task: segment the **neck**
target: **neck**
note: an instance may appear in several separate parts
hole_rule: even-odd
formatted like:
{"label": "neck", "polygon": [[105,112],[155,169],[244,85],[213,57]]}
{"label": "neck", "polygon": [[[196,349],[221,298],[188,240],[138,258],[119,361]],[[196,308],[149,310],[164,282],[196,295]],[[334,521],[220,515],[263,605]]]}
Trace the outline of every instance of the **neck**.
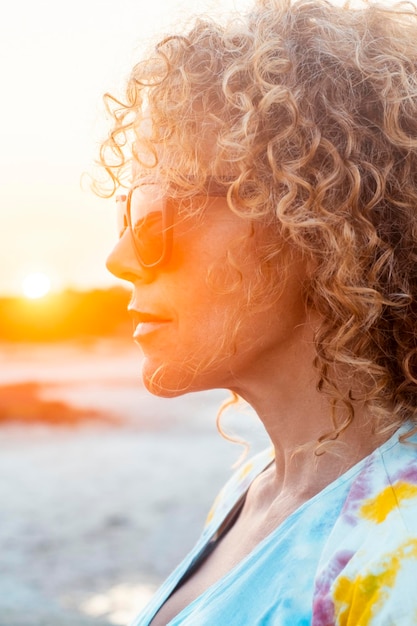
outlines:
{"label": "neck", "polygon": [[[317,450],[320,438],[334,431],[331,401],[328,396],[317,390],[317,373],[313,367],[314,350],[313,343],[310,339],[293,343],[286,356],[284,369],[281,353],[279,363],[274,362],[274,356],[270,356],[269,362],[263,362],[258,371],[252,369],[253,378],[239,381],[233,389],[254,408],[263,423],[275,449],[275,491],[297,494],[302,499],[308,499],[373,451],[388,438],[375,435],[372,431],[371,420],[362,406],[353,406],[355,412],[353,421],[339,436],[334,443],[330,442],[321,453]],[[339,424],[344,416],[339,414]]]}

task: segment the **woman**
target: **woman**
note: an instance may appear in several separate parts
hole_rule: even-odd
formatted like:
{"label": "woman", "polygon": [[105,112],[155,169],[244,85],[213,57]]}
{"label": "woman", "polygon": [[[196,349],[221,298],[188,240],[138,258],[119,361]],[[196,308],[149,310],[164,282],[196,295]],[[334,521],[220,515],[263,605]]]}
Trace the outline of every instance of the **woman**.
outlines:
{"label": "woman", "polygon": [[243,467],[222,490],[196,546],[134,622],[135,626],[186,625],[406,625],[417,624],[417,414],[417,13],[411,5],[388,10],[371,4],[359,9],[338,8],[320,0],[259,0],[251,12],[224,26],[198,19],[186,35],[166,37],[132,72],[123,103],[107,96],[114,127],[101,150],[101,161],[116,187],[131,187],[118,201],[121,236],[107,263],[111,272],[134,285],[130,309],[135,325],[134,337],[144,353],[142,379],[155,395],[172,396],[205,389],[227,388],[253,406],[268,432],[273,447]]}

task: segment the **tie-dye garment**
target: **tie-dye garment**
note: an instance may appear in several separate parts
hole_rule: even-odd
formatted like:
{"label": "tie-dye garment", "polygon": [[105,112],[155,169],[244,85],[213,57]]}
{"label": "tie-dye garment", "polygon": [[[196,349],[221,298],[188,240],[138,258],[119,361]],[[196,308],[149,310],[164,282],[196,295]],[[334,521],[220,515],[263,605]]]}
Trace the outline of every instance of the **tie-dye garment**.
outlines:
{"label": "tie-dye garment", "polygon": [[[409,425],[402,428],[383,445],[299,508],[265,539],[241,562],[188,606],[170,622],[169,626],[391,626],[417,626],[417,434],[410,438],[407,443],[399,443],[399,435],[410,429]],[[228,513],[244,494],[253,480],[271,461],[271,452],[265,452],[244,466],[225,486],[216,501],[203,534],[193,550],[166,581],[149,605],[134,621],[132,626],[146,626],[188,570],[198,559]]]}

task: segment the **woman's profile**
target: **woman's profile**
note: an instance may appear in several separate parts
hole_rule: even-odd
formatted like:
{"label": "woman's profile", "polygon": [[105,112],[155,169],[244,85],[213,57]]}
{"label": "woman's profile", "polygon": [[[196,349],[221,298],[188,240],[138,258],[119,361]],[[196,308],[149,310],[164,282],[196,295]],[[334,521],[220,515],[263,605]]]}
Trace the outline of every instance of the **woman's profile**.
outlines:
{"label": "woman's profile", "polygon": [[111,272],[134,286],[129,310],[134,321],[134,338],[143,352],[142,380],[152,394],[168,397],[215,388],[226,388],[252,405],[270,437],[271,447],[239,468],[217,497],[199,541],[132,624],[136,626],[192,626],[268,625],[291,626],[408,626],[417,623],[417,279],[417,11],[410,3],[390,8],[368,2],[360,7],[336,6],[323,0],[259,0],[251,10],[221,25],[209,19],[197,19],[185,32],[166,37],[133,69],[123,98],[106,97],[113,124],[99,156],[118,199],[119,239],[107,262]]}

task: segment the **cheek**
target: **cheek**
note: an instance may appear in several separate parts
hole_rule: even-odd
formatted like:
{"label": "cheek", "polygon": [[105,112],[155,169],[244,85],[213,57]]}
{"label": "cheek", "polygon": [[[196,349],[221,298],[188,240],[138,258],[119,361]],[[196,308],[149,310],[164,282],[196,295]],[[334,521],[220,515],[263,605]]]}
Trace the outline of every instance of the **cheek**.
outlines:
{"label": "cheek", "polygon": [[[246,354],[257,349],[263,329],[258,317],[260,309],[265,310],[265,280],[261,280],[253,240],[248,234],[248,224],[240,222],[225,229],[217,226],[203,231],[201,237],[189,236],[185,232],[182,237],[174,236],[172,261],[163,274],[159,274],[155,287],[159,298],[166,303],[176,322],[171,326],[152,343],[144,347],[143,379],[150,392],[165,396],[179,395],[188,391],[225,386],[229,372],[239,364],[247,361]],[[262,298],[255,294],[262,287]],[[252,300],[258,299],[258,304],[254,307]]]}
{"label": "cheek", "polygon": [[231,329],[235,327],[236,301],[236,295],[219,294],[205,281],[194,285],[188,291],[187,295],[178,301],[178,342],[176,346],[179,353],[185,352],[185,358],[192,364],[211,362],[215,354],[230,341]]}
{"label": "cheek", "polygon": [[176,290],[175,297],[171,302],[176,319],[174,323],[151,342],[142,346],[144,357],[142,368],[143,381],[148,390],[157,395],[165,397],[172,397],[183,393],[222,386],[225,381],[229,360],[234,352],[234,316],[235,312],[234,297],[214,296],[211,289],[201,280],[197,286],[195,279],[192,286],[186,279],[181,290]]}

